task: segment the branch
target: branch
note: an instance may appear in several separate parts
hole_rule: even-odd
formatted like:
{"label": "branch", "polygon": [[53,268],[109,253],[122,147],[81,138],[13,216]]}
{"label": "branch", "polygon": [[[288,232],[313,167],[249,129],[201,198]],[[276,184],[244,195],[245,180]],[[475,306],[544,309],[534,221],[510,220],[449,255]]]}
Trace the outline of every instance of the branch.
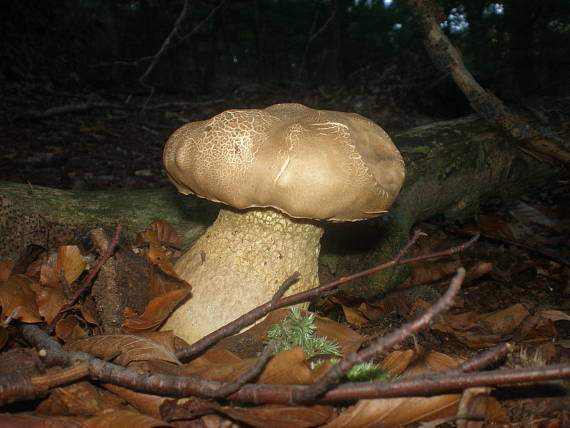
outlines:
{"label": "branch", "polygon": [[175,22],[174,26],[169,34],[166,38],[156,54],[152,58],[151,62],[143,74],[139,77],[138,81],[144,86],[148,88],[152,88],[145,82],[148,77],[152,72],[156,66],[158,62],[167,51],[171,42],[174,37],[180,30],[182,23],[186,17],[189,9],[189,0],[184,0],[184,4],[181,12]]}
{"label": "branch", "polygon": [[[48,366],[60,365],[72,367],[50,377],[40,376],[29,378],[10,376],[0,378],[0,405],[20,400],[38,398],[48,393],[48,387],[59,386],[84,377],[88,375],[91,379],[122,386],[141,392],[164,396],[179,397],[194,396],[212,398],[221,398],[219,393],[233,383],[211,381],[188,377],[157,374],[142,374],[134,370],[103,361],[85,353],[66,351],[36,325],[26,324],[20,327],[24,338],[39,350],[40,354]],[[325,393],[317,402],[324,403],[336,403],[363,399],[414,396],[427,396],[458,391],[467,388],[482,386],[492,386],[570,378],[570,365],[560,364],[533,368],[502,370],[477,373],[465,373],[449,372],[395,379],[390,381],[378,381],[341,385]],[[264,385],[246,384],[238,391],[226,397],[229,400],[253,404],[271,403],[278,404],[293,404],[296,397],[306,395],[311,386],[285,385]]]}
{"label": "branch", "polygon": [[424,37],[424,44],[435,66],[442,72],[450,75],[469,101],[473,109],[487,121],[493,123],[518,141],[519,148],[532,155],[538,154],[539,158],[551,162],[558,161],[566,164],[570,163],[570,152],[560,144],[550,140],[534,127],[516,114],[508,110],[499,98],[482,87],[467,69],[464,64],[459,50],[453,46],[438,24],[436,17],[440,14],[437,5],[434,0],[407,0],[408,5],[419,24]]}

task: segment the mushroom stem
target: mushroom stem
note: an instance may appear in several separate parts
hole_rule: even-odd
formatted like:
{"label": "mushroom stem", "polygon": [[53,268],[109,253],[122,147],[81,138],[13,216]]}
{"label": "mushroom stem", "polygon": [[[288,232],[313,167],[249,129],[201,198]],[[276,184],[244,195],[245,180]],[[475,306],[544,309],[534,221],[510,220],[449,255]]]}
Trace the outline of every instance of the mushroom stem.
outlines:
{"label": "mushroom stem", "polygon": [[311,220],[294,219],[274,209],[268,208],[259,208],[240,211],[222,208],[217,219],[198,240],[195,245],[176,262],[175,271],[192,286],[192,296],[170,316],[162,329],[175,331],[177,335],[190,342],[195,341],[271,299],[283,281],[295,271],[300,272],[300,280],[291,287],[286,294],[297,293],[318,285],[318,259],[323,228]]}

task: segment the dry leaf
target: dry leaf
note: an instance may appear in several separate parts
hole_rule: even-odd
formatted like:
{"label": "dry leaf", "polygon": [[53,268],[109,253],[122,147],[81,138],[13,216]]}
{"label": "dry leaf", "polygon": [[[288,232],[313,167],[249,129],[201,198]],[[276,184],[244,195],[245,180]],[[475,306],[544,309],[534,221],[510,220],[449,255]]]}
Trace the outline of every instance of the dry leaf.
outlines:
{"label": "dry leaf", "polygon": [[169,261],[163,262],[164,266],[169,266],[169,269],[173,269],[171,273],[165,272],[161,269],[157,269],[153,264],[149,271],[149,300],[162,296],[171,291],[180,289],[191,290],[190,284],[180,278],[174,273],[173,268]]}
{"label": "dry leaf", "polygon": [[71,341],[87,337],[88,335],[84,324],[81,319],[76,316],[72,314],[60,320],[56,323],[55,330],[55,335],[59,338],[65,342]]}
{"label": "dry leaf", "polygon": [[123,325],[124,332],[137,332],[153,330],[159,327],[162,323],[170,314],[178,304],[186,298],[190,293],[190,288],[186,289],[178,289],[170,291],[163,295],[152,299],[146,306],[142,315],[137,315],[134,311],[129,308],[125,308],[124,312],[125,318]]}
{"label": "dry leaf", "polygon": [[315,333],[317,336],[326,337],[330,340],[335,341],[342,349],[343,354],[347,355],[358,350],[364,340],[364,337],[350,328],[330,319],[318,316],[315,316],[315,321],[314,321],[316,328]]}
{"label": "dry leaf", "polygon": [[402,351],[395,351],[391,352],[386,356],[382,362],[382,368],[389,373],[391,377],[397,376],[404,372],[410,364],[415,354],[414,350],[409,349]]}
{"label": "dry leaf", "polygon": [[509,308],[491,313],[482,315],[481,320],[482,325],[491,332],[498,335],[506,335],[513,332],[521,323],[526,318],[531,315],[530,314],[527,309],[521,304],[515,304]]}
{"label": "dry leaf", "polygon": [[21,428],[85,428],[83,422],[84,418],[72,417],[52,417],[28,415],[23,414],[21,415],[12,415],[5,413],[0,415],[0,427]]}
{"label": "dry leaf", "polygon": [[185,376],[199,377],[199,378],[217,381],[224,381],[229,382],[234,381],[242,374],[248,371],[256,364],[256,358],[241,359],[236,355],[230,351],[225,349],[210,349],[200,356],[184,366],[183,372]]}
{"label": "dry leaf", "polygon": [[157,240],[161,243],[166,243],[171,244],[177,247],[181,247],[182,243],[175,230],[170,224],[163,220],[159,219],[153,221],[150,226],[152,231],[155,233]]}
{"label": "dry leaf", "polygon": [[118,364],[126,366],[130,363],[136,361],[158,360],[165,361],[176,364],[180,364],[174,353],[174,349],[169,349],[165,346],[157,343],[151,340],[134,335],[117,334],[115,335],[104,335],[94,336],[70,342],[65,345],[66,350],[74,352],[86,352],[105,360],[112,359]]}
{"label": "dry leaf", "polygon": [[497,215],[479,215],[477,218],[477,223],[481,232],[494,236],[499,237],[505,238],[512,241],[516,239],[515,238],[510,225],[498,219]]}
{"label": "dry leaf", "polygon": [[81,275],[85,268],[86,264],[77,245],[58,246],[57,253],[56,272],[60,272],[63,269],[65,279],[69,285],[71,284]]}
{"label": "dry leaf", "polygon": [[456,314],[445,314],[441,316],[442,322],[446,325],[450,327],[455,330],[464,331],[477,327],[481,317],[479,313],[472,311]]}
{"label": "dry leaf", "polygon": [[158,419],[143,415],[132,411],[120,410],[113,410],[115,411],[105,412],[97,416],[88,419],[84,421],[84,426],[87,428],[131,428],[134,426],[138,428],[174,427],[174,425],[169,424]]}
{"label": "dry leaf", "polygon": [[359,401],[355,406],[350,407],[336,418],[324,426],[324,428],[370,428],[382,426],[382,428],[395,427],[421,421],[425,421],[453,415],[456,411],[460,396],[455,395],[443,395],[429,398],[421,397],[363,400]]}
{"label": "dry leaf", "polygon": [[7,261],[2,261],[4,260],[0,261],[0,281],[4,281],[4,280],[8,279],[15,264],[13,262]]}
{"label": "dry leaf", "polygon": [[137,392],[127,388],[111,384],[103,384],[104,387],[128,403],[142,413],[148,416],[159,418],[161,418],[160,407],[167,398],[154,395]]}
{"label": "dry leaf", "polygon": [[87,382],[79,382],[64,387],[52,389],[48,398],[40,403],[36,410],[37,412],[49,415],[59,416],[63,415],[86,416],[92,416],[110,409],[125,409],[122,399],[113,394],[98,388]]}
{"label": "dry leaf", "polygon": [[329,420],[333,413],[333,408],[321,405],[309,406],[287,406],[270,404],[261,406],[251,407],[222,407],[217,410],[221,412],[235,420],[243,422],[254,427],[264,428],[268,427],[275,428],[305,428],[319,426]]}
{"label": "dry leaf", "polygon": [[265,384],[278,384],[282,385],[291,384],[306,385],[314,383],[316,377],[308,365],[304,351],[298,346],[289,350],[277,353],[268,363],[259,378],[258,383]]}
{"label": "dry leaf", "polygon": [[34,281],[31,286],[36,295],[36,301],[40,315],[44,318],[47,323],[51,323],[61,310],[68,302],[68,301],[59,282],[44,285]]}
{"label": "dry leaf", "polygon": [[354,308],[347,306],[342,305],[342,309],[345,317],[348,323],[358,326],[361,326],[368,323],[368,319],[362,315],[361,315],[360,311]]}
{"label": "dry leaf", "polygon": [[6,320],[8,316],[26,323],[33,323],[42,321],[36,302],[36,296],[32,289],[32,285],[36,282],[24,275],[19,274],[9,277],[7,280],[0,282],[0,303],[2,307],[2,321]]}

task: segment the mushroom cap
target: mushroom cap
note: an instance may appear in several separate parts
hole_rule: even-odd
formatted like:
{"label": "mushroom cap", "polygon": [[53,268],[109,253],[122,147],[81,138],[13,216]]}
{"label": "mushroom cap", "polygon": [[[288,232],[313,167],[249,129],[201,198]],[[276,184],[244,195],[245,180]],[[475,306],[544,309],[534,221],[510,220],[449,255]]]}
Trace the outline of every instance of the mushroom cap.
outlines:
{"label": "mushroom cap", "polygon": [[397,196],[405,178],[404,162],[398,150],[385,131],[373,122],[357,114],[313,109],[300,104],[284,103],[261,109],[227,110],[207,120],[189,123],[175,131],[164,146],[163,160],[168,176],[182,194],[192,194],[241,209],[256,207],[273,207],[293,217],[337,221],[355,221],[377,216],[385,212]]}

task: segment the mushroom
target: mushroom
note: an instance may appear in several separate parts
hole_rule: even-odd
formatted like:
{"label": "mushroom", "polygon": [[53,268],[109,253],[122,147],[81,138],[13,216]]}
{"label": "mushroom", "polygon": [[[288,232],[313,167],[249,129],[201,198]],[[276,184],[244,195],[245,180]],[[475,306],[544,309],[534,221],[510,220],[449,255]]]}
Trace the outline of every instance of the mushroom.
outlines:
{"label": "mushroom", "polygon": [[287,295],[318,286],[318,259],[323,228],[317,220],[356,221],[375,217],[385,212],[397,196],[405,178],[404,163],[398,150],[384,130],[371,121],[357,114],[312,109],[300,104],[287,103],[275,105],[262,109],[228,110],[204,121],[188,123],[174,132],[165,145],[163,159],[168,176],[181,193],[194,195],[224,204],[216,220],[197,241],[175,264],[176,273],[192,285],[192,297],[174,311],[161,329],[172,331],[189,342],[195,341],[272,298],[282,282],[295,271],[300,272],[300,280],[289,289]]}

